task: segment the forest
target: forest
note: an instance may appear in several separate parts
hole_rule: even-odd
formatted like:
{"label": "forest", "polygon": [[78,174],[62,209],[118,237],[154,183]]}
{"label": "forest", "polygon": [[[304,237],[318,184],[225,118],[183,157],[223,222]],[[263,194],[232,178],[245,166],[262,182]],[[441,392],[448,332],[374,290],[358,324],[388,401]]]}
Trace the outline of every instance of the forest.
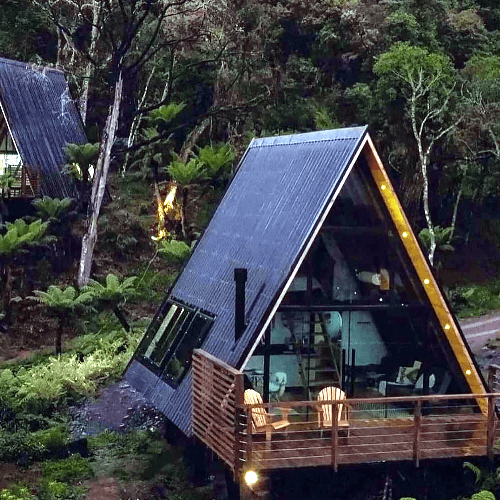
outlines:
{"label": "forest", "polygon": [[[0,3],[0,57],[64,70],[87,133],[88,144],[66,146],[66,171],[78,188],[76,198],[40,198],[22,209],[9,210],[9,175],[0,172],[0,206],[5,223],[0,229],[0,500],[81,498],[88,493],[88,483],[102,470],[116,481],[116,498],[209,498],[204,485],[193,486],[179,449],[161,440],[149,417],[131,426],[127,435],[111,430],[90,435],[84,453],[60,457],[57,451],[84,437],[70,417],[72,407],[119,378],[151,318],[205,228],[224,193],[251,138],[328,129],[367,125],[409,218],[456,313],[469,317],[500,308],[500,188],[500,4],[493,0],[4,0]],[[459,474],[474,474],[477,480],[461,482],[462,492],[426,491],[418,500],[480,495],[500,487],[497,478],[470,464]],[[360,489],[345,494],[374,498],[379,494]],[[90,465],[87,453],[98,458]]]}

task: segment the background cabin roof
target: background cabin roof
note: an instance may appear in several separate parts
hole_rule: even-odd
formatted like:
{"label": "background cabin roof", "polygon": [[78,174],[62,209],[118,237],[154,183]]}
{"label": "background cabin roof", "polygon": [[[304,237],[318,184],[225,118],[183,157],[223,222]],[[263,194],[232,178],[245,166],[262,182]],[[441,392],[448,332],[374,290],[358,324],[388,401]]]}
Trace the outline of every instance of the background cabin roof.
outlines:
{"label": "background cabin roof", "polygon": [[[215,314],[215,320],[203,345],[203,349],[236,368],[240,368],[249,349],[254,343],[272,309],[326,209],[366,134],[367,127],[358,127],[252,140],[234,178],[209,225],[172,291],[170,296]],[[176,425],[185,433],[190,434],[190,403],[189,399],[190,375],[174,390],[135,360],[129,367],[126,378]],[[234,268],[248,268],[248,278],[246,285],[246,314],[247,326],[242,337],[235,343],[234,319],[235,297]]]}
{"label": "background cabin roof", "polygon": [[86,143],[87,141],[80,115],[70,95],[69,89],[63,72],[59,70],[0,58],[0,100],[7,122],[24,164],[31,168],[42,172],[43,179],[40,194],[55,197],[75,196],[73,184],[70,178],[61,172],[65,160],[63,148],[67,143]]}

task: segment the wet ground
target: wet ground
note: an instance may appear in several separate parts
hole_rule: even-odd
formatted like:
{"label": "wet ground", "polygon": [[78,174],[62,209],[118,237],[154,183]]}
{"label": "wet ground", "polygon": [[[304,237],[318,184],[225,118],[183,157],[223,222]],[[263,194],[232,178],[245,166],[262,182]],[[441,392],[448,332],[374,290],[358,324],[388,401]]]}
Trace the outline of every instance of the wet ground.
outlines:
{"label": "wet ground", "polygon": [[106,430],[123,431],[130,429],[147,429],[152,427],[162,429],[164,421],[164,416],[154,408],[127,382],[123,380],[101,390],[96,398],[92,400],[87,400],[71,409],[72,420],[71,430],[75,440],[90,436]]}

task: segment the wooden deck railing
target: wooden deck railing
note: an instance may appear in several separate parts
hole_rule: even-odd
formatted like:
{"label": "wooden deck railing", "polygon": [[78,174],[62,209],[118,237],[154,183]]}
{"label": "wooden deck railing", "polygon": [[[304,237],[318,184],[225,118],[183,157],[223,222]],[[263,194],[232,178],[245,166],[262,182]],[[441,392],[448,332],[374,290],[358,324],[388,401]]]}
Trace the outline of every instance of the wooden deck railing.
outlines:
{"label": "wooden deck railing", "polygon": [[[242,374],[201,350],[194,353],[193,370],[193,433],[211,448],[237,473],[241,469],[270,469],[331,466],[336,470],[339,464],[356,464],[386,461],[412,461],[418,466],[421,460],[452,457],[493,456],[500,431],[494,405],[500,393],[363,398],[350,399],[346,401],[295,401],[250,405],[243,404],[243,385]],[[252,410],[263,407],[278,420],[288,419],[289,425],[271,432],[271,440],[266,440],[266,432],[255,433],[252,423]],[[321,406],[329,405],[333,415],[337,415],[341,404],[345,405],[341,417],[341,426],[334,417],[333,426],[321,427],[318,418]]]}
{"label": "wooden deck railing", "polygon": [[239,414],[237,410],[237,402],[243,401],[243,374],[202,350],[195,350],[193,354],[192,375],[193,379],[192,392],[192,426],[193,434],[211,449],[235,472],[240,466],[239,438],[237,434],[240,428],[237,422]]}

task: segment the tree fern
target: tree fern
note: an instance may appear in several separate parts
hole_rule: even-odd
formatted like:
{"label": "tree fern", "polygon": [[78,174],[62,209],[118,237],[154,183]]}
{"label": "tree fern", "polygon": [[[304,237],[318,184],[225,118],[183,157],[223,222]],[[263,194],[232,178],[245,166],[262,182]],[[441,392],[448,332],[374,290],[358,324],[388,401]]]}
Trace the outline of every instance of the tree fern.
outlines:
{"label": "tree fern", "polygon": [[229,144],[220,144],[222,145],[209,146],[199,149],[197,157],[200,162],[204,165],[206,172],[210,178],[225,176],[230,173],[235,157],[233,150]]}
{"label": "tree fern", "polygon": [[155,110],[151,111],[148,115],[148,121],[153,122],[165,124],[169,123],[179,115],[181,111],[185,108],[186,104],[182,103],[171,103],[162,106]]}
{"label": "tree fern", "polygon": [[197,159],[193,159],[186,163],[178,160],[173,160],[167,168],[169,174],[174,181],[181,186],[185,187],[207,178],[206,177],[205,165]]}
{"label": "tree fern", "polygon": [[68,211],[71,206],[73,202],[71,198],[65,198],[61,199],[45,196],[41,199],[37,199],[32,202],[32,204],[37,211],[37,213],[42,220],[48,220],[53,221],[58,220],[64,213]]}

